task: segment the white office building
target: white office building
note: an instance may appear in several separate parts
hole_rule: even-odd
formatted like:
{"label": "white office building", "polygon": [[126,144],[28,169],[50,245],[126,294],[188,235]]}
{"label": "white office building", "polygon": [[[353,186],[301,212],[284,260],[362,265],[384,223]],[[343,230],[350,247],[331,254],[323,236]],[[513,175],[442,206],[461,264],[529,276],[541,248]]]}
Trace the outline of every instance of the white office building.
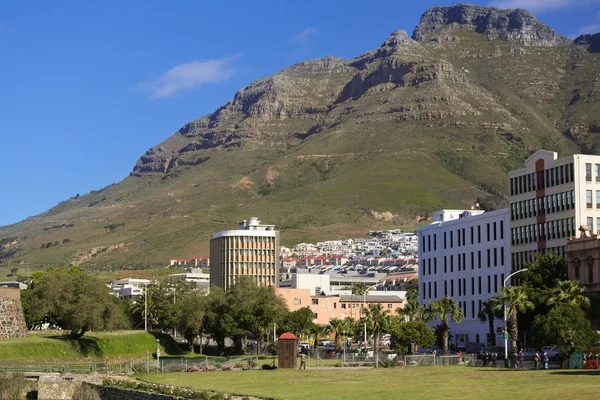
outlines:
{"label": "white office building", "polygon": [[525,263],[531,260],[532,253],[556,252],[561,255],[565,254],[568,237],[578,236],[578,226],[585,225],[593,232],[600,230],[600,156],[576,154],[558,159],[557,153],[545,150],[538,150],[526,160],[524,168],[509,172],[509,195],[511,226],[511,258],[513,271],[522,269]]}
{"label": "white office building", "polygon": [[[477,317],[483,302],[501,293],[504,279],[510,272],[510,217],[508,208],[489,212],[483,212],[479,210],[443,210],[433,213],[433,224],[418,228],[419,244],[419,291],[420,303],[428,306],[431,301],[436,301],[448,296],[456,300],[464,312],[465,320],[459,324],[449,322],[454,345],[464,346],[470,343],[486,343],[490,325],[481,322]],[[500,343],[503,335],[499,334],[491,339],[491,344]],[[502,320],[496,320],[495,327],[503,327]],[[439,324],[436,320],[431,326]]]}

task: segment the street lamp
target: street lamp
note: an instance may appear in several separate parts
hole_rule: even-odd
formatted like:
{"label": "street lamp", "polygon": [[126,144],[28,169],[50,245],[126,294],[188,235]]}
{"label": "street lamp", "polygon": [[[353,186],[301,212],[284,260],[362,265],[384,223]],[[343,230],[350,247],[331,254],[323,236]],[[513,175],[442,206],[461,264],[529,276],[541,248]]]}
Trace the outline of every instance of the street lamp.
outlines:
{"label": "street lamp", "polygon": [[[374,284],[366,289],[363,294],[363,310],[366,310],[366,296],[368,291],[377,286],[377,284]],[[366,346],[367,338],[367,332],[366,321],[366,317],[365,315],[364,322],[364,340]]]}
{"label": "street lamp", "polygon": [[[507,308],[505,304],[504,311],[504,340],[505,356],[505,360],[509,359],[508,358],[508,344],[507,323]],[[528,270],[529,269],[525,268],[514,272],[506,277],[503,282],[503,287],[506,288],[506,284],[509,279],[513,276],[520,273],[524,272]]]}

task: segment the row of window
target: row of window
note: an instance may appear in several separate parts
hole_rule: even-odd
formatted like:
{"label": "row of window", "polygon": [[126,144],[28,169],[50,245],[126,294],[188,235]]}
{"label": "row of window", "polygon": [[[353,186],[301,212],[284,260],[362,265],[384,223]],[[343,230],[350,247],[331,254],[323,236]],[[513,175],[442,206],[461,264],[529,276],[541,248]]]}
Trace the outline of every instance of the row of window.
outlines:
{"label": "row of window", "polygon": [[511,245],[520,245],[529,243],[533,243],[560,238],[567,238],[576,234],[575,217],[562,219],[555,220],[539,224],[532,224],[519,227],[511,228]]}
{"label": "row of window", "polygon": [[[443,232],[443,249],[454,248],[455,242],[457,247],[461,247],[466,246],[470,241],[470,244],[481,243],[482,239],[482,225],[478,225],[477,227],[471,226],[469,229],[469,235],[467,241],[467,228],[462,228],[445,232]],[[504,239],[504,220],[487,223],[485,226],[485,241],[487,242]],[[421,253],[433,251],[437,251],[437,234],[424,235],[421,238]]]}
{"label": "row of window", "polygon": [[[593,197],[593,191],[591,190],[586,190],[586,208],[588,209],[592,209],[594,208]],[[600,210],[600,190],[595,191],[595,208]]]}
{"label": "row of window", "polygon": [[[538,198],[511,203],[510,208],[511,220],[518,220],[531,217],[570,210],[575,208],[575,196],[574,191],[567,191]],[[600,191],[597,191],[597,207],[600,207]],[[590,207],[591,209],[591,190],[589,195]]]}
{"label": "row of window", "polygon": [[[525,264],[532,261],[532,255],[535,252],[527,251],[521,252],[515,252],[511,254],[511,269],[513,272],[524,268]],[[536,252],[541,254],[554,253],[564,257],[566,252],[566,246],[561,246],[557,247],[552,247],[550,248],[537,250]]]}
{"label": "row of window", "polygon": [[587,281],[583,282],[581,278],[581,261],[578,257],[573,260],[574,270],[574,275],[575,279],[585,284],[590,284],[595,283],[594,278],[594,258],[590,255],[585,261],[587,273]]}
{"label": "row of window", "polygon": [[[592,180],[592,164],[590,163],[586,163],[585,166],[585,173],[586,181],[591,182]],[[596,178],[596,182],[600,182],[600,164],[595,164]]]}
{"label": "row of window", "polygon": [[[455,285],[457,297],[480,295],[485,291],[484,287],[485,281],[482,276],[472,277],[468,280],[465,278],[456,279],[456,286],[454,278],[448,281],[444,279],[443,296],[455,297]],[[501,274],[487,275],[487,294],[497,294],[502,289],[504,278],[504,273]],[[426,300],[436,299],[438,296],[438,288],[437,281],[432,282],[422,282],[422,298]],[[468,284],[470,280],[470,286]]]}
{"label": "row of window", "polygon": [[[569,164],[547,169],[542,171],[538,171],[510,179],[510,196],[517,195],[545,188],[572,182],[574,181],[574,167],[573,162]],[[590,166],[590,177],[591,175],[591,163]]]}
{"label": "row of window", "polygon": [[[483,265],[488,268],[492,267],[503,266],[505,262],[504,248],[500,247],[496,248],[489,248],[483,251],[483,255],[487,257],[482,264],[482,250],[474,251],[468,253],[464,253],[448,255],[443,255],[443,273],[454,273],[455,263],[457,267],[457,271],[465,271],[468,269],[468,265],[467,261],[470,261],[469,265],[471,270],[477,269],[481,269]],[[431,258],[425,258],[421,259],[421,263],[420,270],[423,276],[430,275],[434,275],[438,273],[437,264],[438,257],[433,257]],[[467,254],[471,255],[467,260]]]}

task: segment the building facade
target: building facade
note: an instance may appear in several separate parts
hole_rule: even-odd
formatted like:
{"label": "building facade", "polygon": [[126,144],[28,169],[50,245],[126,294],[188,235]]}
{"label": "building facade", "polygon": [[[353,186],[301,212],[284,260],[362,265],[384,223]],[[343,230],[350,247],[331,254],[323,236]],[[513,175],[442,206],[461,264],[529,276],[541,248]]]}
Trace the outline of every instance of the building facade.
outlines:
{"label": "building facade", "polygon": [[572,238],[568,241],[567,250],[568,279],[578,281],[585,290],[585,295],[595,295],[600,294],[600,233],[593,234],[583,227],[580,229],[581,235],[577,238]]}
{"label": "building facade", "polygon": [[[510,273],[510,219],[508,208],[490,212],[451,210],[444,210],[434,213],[433,224],[419,228],[419,302],[425,306],[446,296],[456,299],[466,318],[459,324],[450,321],[450,329],[456,345],[464,345],[471,343],[495,344],[497,337],[488,338],[489,327],[478,319],[478,313],[483,309],[483,302],[499,294],[502,290],[504,278]],[[494,325],[502,327],[502,320],[497,320]]]}
{"label": "building facade", "polygon": [[262,225],[257,218],[253,217],[239,223],[237,230],[224,231],[213,234],[210,243],[210,258],[211,262],[210,275],[210,283],[225,289],[229,288],[239,276],[248,276],[261,285],[276,286],[279,279],[279,232],[275,230],[275,225]]}
{"label": "building facade", "polygon": [[533,253],[555,252],[563,256],[566,252],[567,242],[570,237],[578,235],[577,228],[584,224],[592,233],[600,229],[600,156],[576,154],[558,159],[557,153],[545,150],[539,150],[526,160],[524,168],[509,172],[509,195],[511,227],[511,254],[512,272],[522,269],[527,262],[531,261]]}

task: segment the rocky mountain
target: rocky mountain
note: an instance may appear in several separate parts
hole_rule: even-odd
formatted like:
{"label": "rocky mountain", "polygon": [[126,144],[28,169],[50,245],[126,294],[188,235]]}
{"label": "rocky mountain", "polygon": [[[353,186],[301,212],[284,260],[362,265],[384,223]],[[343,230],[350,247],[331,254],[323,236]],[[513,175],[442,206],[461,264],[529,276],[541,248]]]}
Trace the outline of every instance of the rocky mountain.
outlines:
{"label": "rocky mountain", "polygon": [[28,267],[54,263],[82,264],[90,268],[125,268],[164,264],[170,258],[208,254],[209,233],[232,226],[238,220],[252,215],[280,227],[284,244],[331,238],[364,235],[366,231],[394,226],[413,230],[430,212],[443,207],[470,207],[476,199],[488,207],[500,207],[505,201],[507,171],[521,166],[525,158],[538,148],[552,149],[564,155],[576,152],[600,154],[600,56],[597,51],[598,35],[584,35],[573,42],[559,35],[526,10],[502,10],[465,4],[449,7],[433,7],[425,12],[411,37],[404,31],[394,31],[379,47],[348,60],[330,57],[302,62],[240,89],[231,100],[212,113],[190,122],[140,157],[127,179],[103,189],[69,199],[44,213],[0,230],[0,264]]}

